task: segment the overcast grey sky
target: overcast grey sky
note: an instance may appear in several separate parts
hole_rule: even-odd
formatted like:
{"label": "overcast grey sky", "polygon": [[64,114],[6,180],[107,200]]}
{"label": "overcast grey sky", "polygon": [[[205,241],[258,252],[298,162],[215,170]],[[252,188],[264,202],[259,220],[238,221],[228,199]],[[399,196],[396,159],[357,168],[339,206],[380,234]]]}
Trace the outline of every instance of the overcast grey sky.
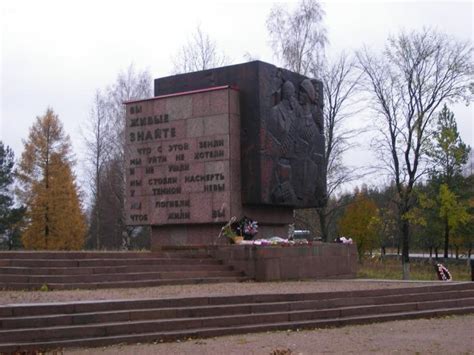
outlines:
{"label": "overcast grey sky", "polygon": [[[220,49],[235,63],[245,61],[244,54],[248,52],[254,57],[278,65],[269,47],[265,21],[274,2],[258,0],[212,1],[208,0],[190,1],[115,0],[107,1],[2,0],[0,6],[1,55],[0,136],[2,141],[13,148],[18,159],[23,148],[21,140],[26,138],[36,116],[44,114],[47,107],[52,107],[59,116],[72,139],[78,162],[78,169],[81,169],[82,147],[79,128],[87,119],[95,90],[113,83],[118,72],[133,63],[139,69],[148,69],[154,78],[169,75],[172,68],[171,59],[192,34],[198,25],[216,41]],[[328,54],[356,49],[365,44],[376,49],[382,48],[388,36],[402,29],[410,30],[430,26],[472,42],[473,36],[473,1],[336,1],[325,2],[326,22],[330,43]],[[454,109],[463,140],[473,146],[473,108],[458,104]],[[358,150],[351,153],[347,160],[358,161],[358,157],[365,156],[365,161],[370,160],[368,151]]]}

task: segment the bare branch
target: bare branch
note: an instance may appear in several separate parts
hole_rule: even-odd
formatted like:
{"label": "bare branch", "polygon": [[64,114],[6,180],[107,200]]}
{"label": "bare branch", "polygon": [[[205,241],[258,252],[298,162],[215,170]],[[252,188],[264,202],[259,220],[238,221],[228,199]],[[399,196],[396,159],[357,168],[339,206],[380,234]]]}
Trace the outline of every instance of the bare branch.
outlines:
{"label": "bare branch", "polygon": [[296,11],[290,12],[280,6],[273,7],[267,19],[267,29],[271,38],[271,45],[274,52],[285,68],[303,75],[307,75],[316,69],[320,69],[324,56],[324,50],[325,46],[328,42],[326,30],[323,24],[323,20],[325,13],[319,1],[315,0],[301,0]]}
{"label": "bare branch", "polygon": [[229,62],[228,58],[223,53],[219,53],[216,42],[212,40],[207,34],[202,31],[200,26],[197,26],[196,31],[191,39],[187,44],[182,47],[177,55],[173,59],[174,66],[173,73],[177,74],[209,69],[222,66],[228,64]]}

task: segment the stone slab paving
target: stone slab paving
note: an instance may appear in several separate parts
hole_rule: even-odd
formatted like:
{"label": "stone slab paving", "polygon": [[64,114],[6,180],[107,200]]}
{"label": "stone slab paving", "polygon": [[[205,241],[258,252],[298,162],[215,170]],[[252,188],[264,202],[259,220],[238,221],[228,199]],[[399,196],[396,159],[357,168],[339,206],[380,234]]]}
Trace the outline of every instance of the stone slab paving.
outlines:
{"label": "stone slab paving", "polygon": [[425,319],[387,322],[367,325],[349,326],[341,328],[308,330],[287,332],[273,332],[228,336],[206,339],[191,339],[181,342],[156,344],[115,345],[110,347],[83,349],[66,349],[65,354],[132,354],[136,355],[155,354],[181,354],[185,355],[206,354],[224,354],[228,355],[247,354],[261,355],[332,354],[350,353],[355,354],[470,354],[474,354],[474,340],[472,336],[474,329],[474,315],[454,316],[435,319]]}

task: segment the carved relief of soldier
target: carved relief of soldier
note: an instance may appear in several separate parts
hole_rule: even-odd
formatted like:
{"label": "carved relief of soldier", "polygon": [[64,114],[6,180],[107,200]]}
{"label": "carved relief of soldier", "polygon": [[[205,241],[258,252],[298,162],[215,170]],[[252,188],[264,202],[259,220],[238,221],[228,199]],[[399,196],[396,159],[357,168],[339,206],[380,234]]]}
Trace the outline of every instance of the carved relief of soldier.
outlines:
{"label": "carved relief of soldier", "polygon": [[308,200],[314,200],[314,195],[318,193],[315,181],[322,170],[323,163],[324,145],[323,125],[321,109],[318,105],[320,95],[310,79],[305,79],[299,83],[297,93],[293,83],[289,81],[284,81],[280,89],[281,100],[272,108],[271,115],[267,119],[267,128],[279,152],[274,152],[274,166],[273,170],[271,198],[274,203],[298,205]]}

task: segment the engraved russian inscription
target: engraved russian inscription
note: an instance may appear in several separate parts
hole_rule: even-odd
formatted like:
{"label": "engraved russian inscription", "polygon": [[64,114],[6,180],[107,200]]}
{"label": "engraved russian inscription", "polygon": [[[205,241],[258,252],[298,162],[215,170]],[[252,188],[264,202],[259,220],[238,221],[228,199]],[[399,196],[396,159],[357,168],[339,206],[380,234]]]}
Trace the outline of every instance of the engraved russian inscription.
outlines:
{"label": "engraved russian inscription", "polygon": [[130,114],[136,114],[141,113],[142,109],[141,105],[131,105],[129,110]]}
{"label": "engraved russian inscription", "polygon": [[[230,133],[220,130],[217,135],[205,129],[198,134],[191,127],[195,127],[205,121],[209,123],[211,128],[219,126],[229,127],[228,123],[217,120],[229,120],[229,115],[206,116],[202,112],[195,117],[191,115],[183,118],[179,113],[187,108],[177,107],[173,97],[142,101],[138,104],[132,102],[127,110],[127,123],[126,127],[127,147],[126,151],[129,168],[127,176],[127,196],[134,199],[127,203],[128,213],[128,223],[137,225],[148,224],[212,223],[225,221],[228,215],[230,192]],[[199,105],[202,94],[193,94],[190,103]],[[213,194],[219,194],[219,198],[213,203]]]}
{"label": "engraved russian inscription", "polygon": [[135,202],[131,204],[130,209],[135,210],[141,210],[141,202]]}
{"label": "engraved russian inscription", "polygon": [[134,222],[144,222],[148,221],[148,215],[146,214],[132,214],[131,216],[130,214],[130,219]]}
{"label": "engraved russian inscription", "polygon": [[221,209],[223,210],[212,210],[212,218],[219,218],[226,217],[225,209]]}

